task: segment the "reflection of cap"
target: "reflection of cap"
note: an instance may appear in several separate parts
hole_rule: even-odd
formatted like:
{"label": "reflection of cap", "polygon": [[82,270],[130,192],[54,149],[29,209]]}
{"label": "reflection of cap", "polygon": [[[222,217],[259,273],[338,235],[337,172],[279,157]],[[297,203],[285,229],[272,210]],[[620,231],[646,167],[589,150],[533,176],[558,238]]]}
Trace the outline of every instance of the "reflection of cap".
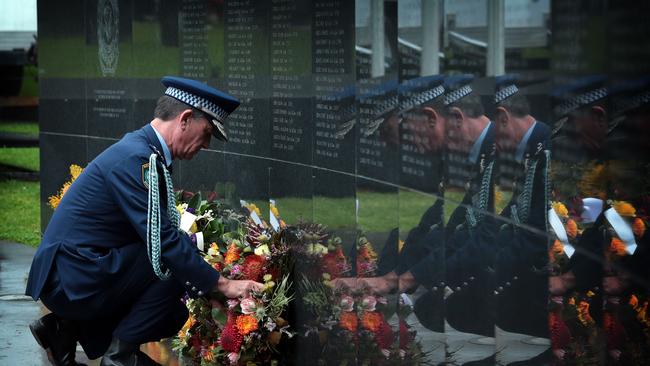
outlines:
{"label": "reflection of cap", "polygon": [[393,113],[398,106],[398,101],[397,88],[398,84],[396,80],[392,79],[390,81],[383,83],[363,94],[359,98],[360,104],[367,104],[371,106],[370,115],[371,121],[363,126],[362,125],[363,134],[368,136],[375,132],[384,120]]}
{"label": "reflection of cap", "polygon": [[612,108],[612,114],[613,116],[624,114],[630,111],[648,104],[650,103],[650,76],[618,82],[611,87],[611,94],[613,99]]}
{"label": "reflection of cap", "polygon": [[404,113],[415,107],[423,105],[434,100],[444,94],[444,77],[439,75],[427,76],[408,80],[402,83],[398,88],[398,92],[401,99],[400,102],[400,113]]}
{"label": "reflection of cap", "polygon": [[502,75],[495,78],[496,89],[495,98],[495,103],[500,103],[506,99],[517,93],[519,89],[516,84],[517,82],[517,77],[514,75]]}
{"label": "reflection of cap", "polygon": [[603,207],[603,202],[601,199],[588,197],[582,199],[583,205],[583,209],[581,215],[581,217],[584,223],[594,223],[602,211]]}
{"label": "reflection of cap", "polygon": [[605,76],[597,75],[585,77],[576,80],[572,83],[560,87],[553,90],[552,95],[557,102],[557,106],[553,109],[558,118],[563,117],[576,110],[582,107],[587,106],[603,99],[608,96],[609,92],[606,83],[607,80]]}
{"label": "reflection of cap", "polygon": [[444,87],[446,91],[444,102],[445,105],[449,105],[458,101],[472,93],[471,83],[473,80],[473,76],[469,75],[461,75],[457,76],[452,76],[445,79]]}
{"label": "reflection of cap", "polygon": [[162,78],[162,84],[167,87],[164,94],[172,97],[188,105],[201,111],[211,117],[211,122],[214,126],[213,135],[222,141],[227,141],[227,136],[225,131],[224,122],[227,116],[235,110],[240,104],[239,100],[227,94],[198,81],[179,77],[166,76]]}

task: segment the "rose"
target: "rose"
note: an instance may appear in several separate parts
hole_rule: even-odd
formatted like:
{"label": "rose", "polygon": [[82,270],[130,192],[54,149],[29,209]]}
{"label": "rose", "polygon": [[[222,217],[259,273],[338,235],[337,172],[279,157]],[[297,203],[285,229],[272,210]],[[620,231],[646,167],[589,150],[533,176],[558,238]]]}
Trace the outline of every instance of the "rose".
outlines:
{"label": "rose", "polygon": [[341,299],[339,304],[342,310],[343,311],[347,312],[351,312],[353,309],[354,303],[354,299],[351,297],[347,295],[342,295]]}
{"label": "rose", "polygon": [[368,296],[364,296],[361,302],[362,309],[366,311],[375,311],[376,306],[377,302],[376,298],[374,296],[366,295]]}
{"label": "rose", "polygon": [[251,298],[244,298],[240,303],[241,309],[243,314],[252,314],[256,312],[257,304],[255,300]]}
{"label": "rose", "polygon": [[231,364],[233,364],[233,365],[237,363],[239,359],[239,353],[233,352],[232,352],[227,355],[229,356],[227,356]]}

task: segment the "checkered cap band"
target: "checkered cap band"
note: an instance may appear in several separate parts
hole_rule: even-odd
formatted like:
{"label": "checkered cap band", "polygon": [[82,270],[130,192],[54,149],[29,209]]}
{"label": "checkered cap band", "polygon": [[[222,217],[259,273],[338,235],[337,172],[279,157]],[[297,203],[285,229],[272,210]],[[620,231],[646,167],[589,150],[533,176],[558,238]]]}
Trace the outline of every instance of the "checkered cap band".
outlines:
{"label": "checkered cap band", "polygon": [[518,92],[519,89],[514,85],[509,85],[509,86],[502,89],[498,91],[495,95],[495,103],[499,103],[503,101]]}
{"label": "checkered cap band", "polygon": [[577,109],[583,106],[588,105],[607,96],[608,95],[608,91],[606,87],[604,87],[589,92],[578,95],[562,103],[554,109],[557,116],[564,116]]}
{"label": "checkered cap band", "polygon": [[416,106],[424,104],[437,98],[444,93],[444,87],[441,85],[437,86],[437,87],[420,92],[412,93],[407,94],[407,98],[402,101],[400,108],[402,111],[411,109]]}
{"label": "checkered cap band", "polygon": [[647,91],[630,98],[622,98],[615,102],[614,109],[614,114],[623,113],[630,110],[634,109],[646,104],[650,103],[650,91]]}
{"label": "checkered cap band", "polygon": [[471,86],[467,85],[464,86],[451,92],[445,96],[444,104],[449,105],[463,98],[468,95],[472,92],[472,90]]}
{"label": "checkered cap band", "polygon": [[165,94],[191,106],[209,114],[220,122],[223,122],[228,115],[226,111],[214,103],[202,97],[174,87],[168,87],[165,92]]}
{"label": "checkered cap band", "polygon": [[388,112],[395,109],[398,105],[398,97],[396,93],[388,98],[385,99],[379,103],[378,104],[373,110],[373,115],[374,117],[378,117],[383,115]]}

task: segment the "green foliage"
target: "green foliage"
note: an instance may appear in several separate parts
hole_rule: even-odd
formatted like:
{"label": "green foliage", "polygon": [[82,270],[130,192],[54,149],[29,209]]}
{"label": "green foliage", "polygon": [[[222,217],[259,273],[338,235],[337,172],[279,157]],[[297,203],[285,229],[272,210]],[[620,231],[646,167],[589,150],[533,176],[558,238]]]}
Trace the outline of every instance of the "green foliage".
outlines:
{"label": "green foliage", "polygon": [[17,133],[31,135],[38,135],[39,131],[39,126],[37,122],[20,122],[4,121],[0,123],[0,132],[13,133]]}
{"label": "green foliage", "polygon": [[33,246],[37,246],[40,242],[41,238],[40,227],[40,206],[39,202],[40,190],[39,182],[27,182],[10,180],[8,181],[0,181],[0,223],[0,240],[7,240],[27,244]]}
{"label": "green foliage", "polygon": [[40,163],[39,148],[36,147],[32,148],[26,148],[0,148],[0,164],[1,164],[23,168],[35,171],[39,171],[40,167]]}

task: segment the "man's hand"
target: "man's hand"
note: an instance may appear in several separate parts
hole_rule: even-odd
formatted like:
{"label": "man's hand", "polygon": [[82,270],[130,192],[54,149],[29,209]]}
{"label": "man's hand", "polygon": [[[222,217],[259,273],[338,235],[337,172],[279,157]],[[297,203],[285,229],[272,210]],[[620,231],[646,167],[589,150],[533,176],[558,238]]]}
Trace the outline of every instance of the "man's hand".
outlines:
{"label": "man's hand", "polygon": [[411,293],[416,290],[419,284],[417,282],[415,278],[411,272],[408,271],[400,275],[398,280],[399,290],[400,293]]}
{"label": "man's hand", "polygon": [[264,290],[265,286],[261,283],[253,281],[247,280],[230,280],[222,276],[220,276],[216,286],[216,290],[224,294],[228,298],[236,299],[237,298],[245,298],[249,297],[251,291],[256,291],[260,292]]}

